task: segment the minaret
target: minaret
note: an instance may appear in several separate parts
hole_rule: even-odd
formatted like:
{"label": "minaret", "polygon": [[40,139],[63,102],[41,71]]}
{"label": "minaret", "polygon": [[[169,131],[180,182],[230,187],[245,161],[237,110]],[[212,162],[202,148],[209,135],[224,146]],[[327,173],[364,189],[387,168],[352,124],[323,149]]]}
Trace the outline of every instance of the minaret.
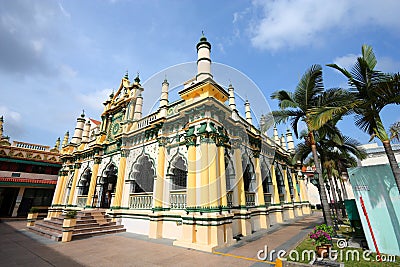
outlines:
{"label": "minaret", "polygon": [[76,145],[81,143],[83,130],[85,122],[85,115],[83,112],[80,117],[77,118],[77,123],[75,129],[74,134],[71,140],[71,144],[75,144]]}
{"label": "minaret", "polygon": [[286,137],[288,149],[288,152],[291,153],[295,153],[295,150],[294,143],[291,131],[288,129],[287,128]]}
{"label": "minaret", "polygon": [[197,65],[197,71],[196,80],[199,82],[207,78],[213,78],[213,77],[211,73],[211,58],[210,60],[211,45],[207,40],[203,32],[199,42],[196,47],[197,49],[198,56]]}
{"label": "minaret", "polygon": [[169,84],[166,78],[165,78],[162,84],[162,89],[160,101],[160,116],[162,117],[166,117],[167,113],[168,99],[168,94]]}
{"label": "minaret", "polygon": [[236,105],[235,100],[234,89],[232,85],[233,84],[229,84],[228,90],[229,94],[229,106],[232,110],[236,110]]}
{"label": "minaret", "polygon": [[85,125],[84,127],[82,139],[82,143],[85,143],[89,142],[89,137],[91,125],[90,121],[88,120]]}
{"label": "minaret", "polygon": [[138,98],[137,96],[136,102],[134,114],[134,120],[138,120],[142,118],[142,112],[143,98],[141,93],[139,93]]}
{"label": "minaret", "polygon": [[0,118],[0,140],[3,136],[3,126],[4,120],[2,115]]}
{"label": "minaret", "polygon": [[276,124],[273,130],[273,137],[276,144],[281,145],[280,139],[278,133],[278,129],[277,131]]}
{"label": "minaret", "polygon": [[282,147],[286,150],[287,148],[287,146],[284,134],[282,134],[281,137],[280,142]]}
{"label": "minaret", "polygon": [[64,136],[64,138],[62,143],[62,147],[63,147],[67,146],[69,138],[69,131],[67,131]]}
{"label": "minaret", "polygon": [[252,118],[251,113],[250,104],[248,100],[246,100],[245,105],[245,113],[246,121],[251,124],[252,124]]}
{"label": "minaret", "polygon": [[57,150],[61,149],[60,148],[60,137],[58,137],[55,144],[54,148]]}

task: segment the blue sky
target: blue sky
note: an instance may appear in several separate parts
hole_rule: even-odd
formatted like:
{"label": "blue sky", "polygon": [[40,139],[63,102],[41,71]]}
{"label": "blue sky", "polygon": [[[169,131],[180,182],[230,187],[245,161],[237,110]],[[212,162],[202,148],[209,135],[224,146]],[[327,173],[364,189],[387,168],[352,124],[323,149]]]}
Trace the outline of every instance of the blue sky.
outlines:
{"label": "blue sky", "polygon": [[[400,72],[400,53],[398,47],[400,40],[400,23],[397,12],[400,8],[400,1],[392,0],[372,1],[368,0],[336,1],[301,0],[297,1],[204,1],[130,1],[126,0],[102,1],[53,1],[14,1],[0,0],[0,115],[5,116],[4,132],[14,140],[51,145],[68,130],[72,134],[77,118],[84,108],[86,115],[99,120],[103,107],[102,103],[113,90],[117,88],[127,69],[132,80],[138,71],[143,82],[161,70],[177,64],[196,60],[195,46],[203,30],[212,45],[212,60],[238,69],[250,78],[261,89],[272,109],[277,109],[277,103],[269,98],[272,92],[282,89],[293,91],[299,79],[312,64],[323,65],[325,88],[346,86],[346,80],[337,72],[324,66],[334,62],[349,68],[360,53],[362,43],[372,45],[378,60],[378,69],[388,72]],[[342,131],[364,143],[368,142],[369,136],[353,126],[353,120],[350,116],[338,124]],[[386,127],[400,118],[399,106],[392,106],[383,109],[382,116]],[[159,95],[162,85],[158,88],[145,88],[144,95],[145,110],[149,109]],[[253,88],[239,88],[246,96],[253,94]],[[263,107],[259,105],[252,107],[261,111]],[[287,126],[281,125],[279,130],[284,131]]]}

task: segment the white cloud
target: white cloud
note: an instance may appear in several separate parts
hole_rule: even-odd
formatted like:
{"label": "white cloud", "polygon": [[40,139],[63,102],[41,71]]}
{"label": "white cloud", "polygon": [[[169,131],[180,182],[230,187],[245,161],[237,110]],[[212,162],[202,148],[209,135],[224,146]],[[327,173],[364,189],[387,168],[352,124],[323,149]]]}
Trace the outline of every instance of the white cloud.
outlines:
{"label": "white cloud", "polygon": [[400,10],[400,1],[392,0],[383,1],[365,0],[356,0],[352,1],[342,0],[333,1],[301,0],[296,1],[288,0],[282,0],[278,1],[253,1],[253,8],[259,11],[259,16],[250,22],[250,29],[251,41],[254,46],[260,49],[276,50],[287,47],[308,46],[318,44],[323,41],[324,36],[329,30],[342,31],[346,31],[370,25],[374,25],[384,27],[390,27],[392,30],[400,27],[400,23],[396,10]]}
{"label": "white cloud", "polygon": [[93,115],[97,116],[102,113],[103,109],[102,103],[108,98],[112,91],[112,89],[105,89],[101,90],[97,90],[93,92],[91,92],[87,94],[81,93],[76,96],[77,100],[82,103],[82,107],[89,108],[95,111],[97,113],[93,114]]}
{"label": "white cloud", "polygon": [[77,73],[77,71],[73,69],[73,68],[66,64],[61,64],[59,67],[59,71],[62,77],[63,76],[68,78],[72,78],[76,77]]}
{"label": "white cloud", "polygon": [[62,13],[65,17],[70,18],[71,17],[70,13],[66,11],[64,7],[63,7],[61,3],[59,3],[59,7]]}
{"label": "white cloud", "polygon": [[380,70],[384,72],[388,72],[390,73],[395,72],[399,72],[400,70],[400,62],[398,61],[396,61],[389,57],[383,57],[377,59],[378,63],[377,64],[376,69]]}
{"label": "white cloud", "polygon": [[4,124],[3,129],[4,130],[3,135],[8,136],[10,136],[14,138],[20,138],[24,133],[24,129],[23,124],[21,120],[21,115],[19,112],[12,110],[5,106],[0,106],[0,116],[3,116],[4,120]]}
{"label": "white cloud", "polygon": [[342,68],[344,68],[348,70],[352,70],[351,69],[356,61],[359,56],[360,58],[361,54],[355,55],[357,54],[347,54],[347,55],[340,57],[338,57],[333,60],[334,64],[336,64]]}
{"label": "white cloud", "polygon": [[[377,65],[374,69],[379,70],[385,72],[398,72],[399,70],[400,62],[396,61],[389,57],[377,57]],[[361,57],[361,54],[355,55],[357,54],[347,54],[347,55],[335,58],[333,61],[337,65],[350,71],[355,63],[358,57]]]}

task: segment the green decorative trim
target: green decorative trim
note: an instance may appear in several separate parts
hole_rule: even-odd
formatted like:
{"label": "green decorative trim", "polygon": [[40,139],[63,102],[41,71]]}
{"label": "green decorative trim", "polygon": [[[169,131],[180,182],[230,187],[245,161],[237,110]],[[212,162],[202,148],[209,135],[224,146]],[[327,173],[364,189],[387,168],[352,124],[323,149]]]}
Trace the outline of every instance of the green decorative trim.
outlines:
{"label": "green decorative trim", "polygon": [[36,165],[52,167],[60,167],[61,169],[61,163],[57,164],[58,163],[52,163],[38,162],[30,160],[15,159],[11,158],[0,158],[0,161],[8,162],[19,163],[29,164]]}
{"label": "green decorative trim", "polygon": [[54,184],[46,184],[34,183],[16,182],[6,182],[0,181],[0,185],[18,186],[31,186],[45,188],[54,188],[57,186]]}
{"label": "green decorative trim", "polygon": [[207,123],[206,122],[202,122],[200,125],[200,127],[197,132],[199,134],[207,133],[206,132]]}
{"label": "green decorative trim", "polygon": [[75,171],[76,169],[80,169],[81,165],[83,164],[81,163],[75,163],[74,166]]}
{"label": "green decorative trim", "polygon": [[158,211],[168,211],[171,209],[169,208],[159,207],[155,207],[151,209],[153,212]]}

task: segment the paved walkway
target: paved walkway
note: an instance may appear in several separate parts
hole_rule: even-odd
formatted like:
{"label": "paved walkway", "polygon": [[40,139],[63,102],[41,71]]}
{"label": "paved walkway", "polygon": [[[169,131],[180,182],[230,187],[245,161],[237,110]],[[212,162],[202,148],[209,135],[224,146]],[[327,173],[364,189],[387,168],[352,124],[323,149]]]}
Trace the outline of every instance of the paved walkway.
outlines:
{"label": "paved walkway", "polygon": [[294,247],[310,230],[314,225],[322,222],[321,213],[315,213],[311,216],[302,218],[272,227],[267,230],[259,231],[251,236],[244,238],[233,246],[219,251],[215,254],[208,253],[172,246],[172,240],[164,239],[158,240],[148,239],[147,237],[130,233],[124,233],[101,236],[65,243],[56,242],[26,231],[26,221],[4,219],[0,221],[0,266],[127,266],[193,266],[193,263],[197,266],[268,266],[269,264],[259,262],[256,253],[267,245],[269,250],[273,249],[278,250],[283,249],[287,251]]}

